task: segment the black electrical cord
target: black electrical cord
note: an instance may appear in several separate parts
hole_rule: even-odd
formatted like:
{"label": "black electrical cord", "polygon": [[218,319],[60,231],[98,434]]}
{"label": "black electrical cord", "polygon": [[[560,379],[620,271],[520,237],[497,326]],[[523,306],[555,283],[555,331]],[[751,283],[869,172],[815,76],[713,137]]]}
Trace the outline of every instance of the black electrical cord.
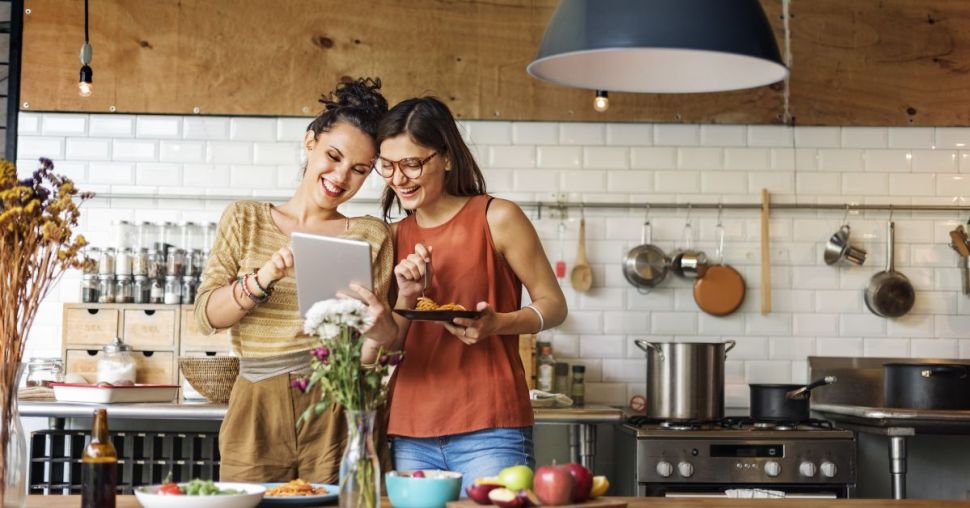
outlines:
{"label": "black electrical cord", "polygon": [[88,0],[84,0],[84,24],[85,42],[89,42],[88,19]]}

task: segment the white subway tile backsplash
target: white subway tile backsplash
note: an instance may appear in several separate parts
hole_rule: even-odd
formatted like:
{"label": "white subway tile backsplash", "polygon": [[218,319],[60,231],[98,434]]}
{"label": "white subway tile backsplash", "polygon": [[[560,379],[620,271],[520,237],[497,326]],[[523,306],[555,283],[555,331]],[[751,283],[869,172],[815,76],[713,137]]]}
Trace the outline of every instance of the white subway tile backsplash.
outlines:
{"label": "white subway tile backsplash", "polygon": [[277,128],[276,121],[270,118],[240,118],[238,117],[229,119],[229,138],[234,141],[276,141]]}
{"label": "white subway tile backsplash", "polygon": [[136,136],[140,138],[178,138],[181,134],[182,118],[170,116],[138,116],[136,122]]}
{"label": "white subway tile backsplash", "polygon": [[611,123],[606,125],[606,140],[607,144],[612,145],[637,146],[653,144],[653,130],[652,125],[648,124],[626,123]]}
{"label": "white subway tile backsplash", "polygon": [[537,164],[539,168],[549,168],[560,169],[579,168],[582,166],[583,156],[582,147],[541,146],[537,148]]}
{"label": "white subway tile backsplash", "polygon": [[910,343],[910,353],[913,357],[920,358],[935,358],[944,359],[959,358],[958,340],[948,339],[932,338],[934,339],[912,339]]}
{"label": "white subway tile backsplash", "polygon": [[157,142],[150,140],[140,140],[132,139],[130,140],[122,139],[113,140],[111,152],[113,160],[120,161],[153,161],[157,160]]}
{"label": "white subway tile backsplash", "polygon": [[[591,358],[595,357],[602,358],[626,358],[626,337],[622,335],[581,335],[579,339],[580,349],[580,356]],[[640,373],[642,377],[643,370],[641,369]]]}
{"label": "white subway tile backsplash", "polygon": [[970,338],[970,316],[944,315],[936,315],[935,320],[936,336],[949,338],[966,339]]}
{"label": "white subway tile backsplash", "polygon": [[678,168],[693,170],[718,169],[723,168],[723,150],[720,148],[706,148],[696,147],[698,148],[678,149]]}
{"label": "white subway tile backsplash", "polygon": [[773,337],[768,340],[770,348],[769,358],[773,360],[803,360],[809,356],[814,355],[816,350],[816,343],[814,338],[806,337]]}
{"label": "white subway tile backsplash", "polygon": [[136,117],[132,115],[90,115],[88,131],[88,136],[95,137],[128,138],[135,136],[135,123]]}
{"label": "white subway tile backsplash", "polygon": [[588,402],[618,406],[624,406],[629,402],[626,395],[627,387],[624,383],[603,383],[587,382],[585,385],[585,397]]}
{"label": "white subway tile backsplash", "polygon": [[746,362],[746,382],[750,384],[761,383],[790,383],[792,378],[792,367],[790,361],[776,360],[770,360],[768,361],[750,361]]}
{"label": "white subway tile backsplash", "polygon": [[889,174],[883,173],[843,173],[843,193],[848,194],[866,196],[886,196],[889,192]]}
{"label": "white subway tile backsplash", "polygon": [[276,140],[282,142],[287,142],[296,143],[302,146],[305,134],[312,119],[307,117],[296,117],[294,118],[278,118],[276,126]]}
{"label": "white subway tile backsplash", "polygon": [[842,147],[847,148],[884,148],[888,146],[888,129],[880,127],[857,127],[849,129],[842,129]]}
{"label": "white subway tile backsplash", "polygon": [[256,164],[267,164],[290,165],[296,168],[300,161],[300,153],[302,149],[298,143],[262,143],[258,142],[253,144],[253,162]]}
{"label": "white subway tile backsplash", "polygon": [[789,335],[791,332],[792,315],[787,313],[773,312],[767,315],[753,314],[748,314],[745,321],[746,327],[745,332],[749,335]]}
{"label": "white subway tile backsplash", "polygon": [[536,148],[533,146],[492,146],[489,150],[489,162],[487,166],[497,168],[511,168],[515,169],[528,168],[532,168],[536,166]]}
{"label": "white subway tile backsplash", "polygon": [[747,129],[742,125],[701,125],[700,130],[701,144],[707,146],[727,147],[728,146],[747,146]]}
{"label": "white subway tile backsplash", "polygon": [[46,157],[55,160],[63,158],[65,151],[64,146],[66,140],[62,137],[48,137],[26,136],[18,136],[18,157],[26,159],[35,159],[41,157]]}
{"label": "white subway tile backsplash", "polygon": [[41,133],[41,122],[42,114],[21,111],[18,115],[18,122],[17,126],[18,130],[18,136],[22,137],[26,135],[33,135]]}
{"label": "white subway tile backsplash", "polygon": [[605,143],[606,132],[605,125],[601,123],[563,123],[559,125],[560,130],[559,143],[567,145],[600,145]]}
{"label": "white subway tile backsplash", "polygon": [[896,195],[930,196],[938,194],[937,183],[937,175],[933,174],[919,173],[911,174],[893,174],[889,175],[889,195]]}
{"label": "white subway tile backsplash", "polygon": [[205,162],[205,143],[201,141],[191,141],[187,140],[171,141],[163,140],[159,142],[159,160],[166,162],[195,163]]}
{"label": "white subway tile backsplash", "polygon": [[910,313],[898,318],[887,320],[887,335],[893,337],[933,337],[935,325],[933,317],[925,314],[916,314]]}
{"label": "white subway tile backsplash", "polygon": [[802,337],[811,336],[838,336],[840,332],[839,325],[838,314],[830,314],[820,313],[816,314],[796,312],[793,316],[793,335]]}
{"label": "white subway tile backsplash", "polygon": [[603,331],[607,333],[618,334],[641,334],[650,329],[650,323],[652,316],[646,313],[626,311],[616,312],[603,312],[604,324]]}
{"label": "white subway tile backsplash", "polygon": [[901,173],[910,172],[912,168],[912,152],[905,150],[866,150],[863,155],[866,171],[884,173],[888,172],[897,173]]}
{"label": "white subway tile backsplash", "polygon": [[868,338],[863,340],[864,346],[863,356],[868,357],[910,357],[910,339],[896,339],[884,338],[876,339]]}
{"label": "white subway tile backsplash", "polygon": [[265,189],[275,187],[277,180],[277,175],[276,168],[272,166],[260,166],[232,165],[230,168],[230,187],[240,188]]}
{"label": "white subway tile backsplash", "polygon": [[888,136],[889,146],[893,148],[905,148],[928,149],[934,146],[934,129],[921,127],[890,127],[888,130]]}
{"label": "white subway tile backsplash", "polygon": [[606,190],[606,171],[582,170],[576,170],[574,171],[562,171],[560,189],[567,192],[601,192]]}
{"label": "white subway tile backsplash", "polygon": [[215,141],[210,141],[206,143],[206,162],[217,164],[249,164],[253,163],[253,143],[241,142]]}
{"label": "white subway tile backsplash", "polygon": [[635,169],[673,169],[677,167],[677,149],[666,147],[633,147],[630,152],[631,162],[631,167]]}
{"label": "white subway tile backsplash", "polygon": [[648,193],[653,191],[655,177],[652,171],[646,171],[638,170],[624,171],[607,171],[607,191],[617,193]]}
{"label": "white subway tile backsplash", "polygon": [[837,195],[841,194],[842,188],[842,181],[841,176],[837,173],[809,172],[811,173],[798,173],[796,180],[796,191],[800,194]]}
{"label": "white subway tile backsplash", "polygon": [[952,173],[957,171],[957,152],[954,150],[913,150],[912,169],[915,172]]}
{"label": "white subway tile backsplash", "polygon": [[183,166],[183,174],[182,185],[188,188],[221,188],[228,187],[230,182],[228,165],[195,164],[187,164]]}
{"label": "white subway tile backsplash", "polygon": [[691,146],[698,145],[700,140],[700,128],[696,125],[672,124],[654,124],[654,144],[658,146]]}
{"label": "white subway tile backsplash", "polygon": [[183,121],[183,136],[185,139],[206,140],[228,140],[229,136],[229,118],[219,117],[186,117]]}
{"label": "white subway tile backsplash", "polygon": [[749,146],[768,146],[772,147],[785,146],[792,146],[793,136],[792,128],[785,126],[763,125],[753,125],[748,127],[747,137]]}
{"label": "white subway tile backsplash", "polygon": [[565,322],[560,327],[565,333],[582,334],[593,334],[602,332],[604,329],[603,313],[598,311],[582,311],[570,310]]}
{"label": "white subway tile backsplash", "polygon": [[655,171],[655,192],[670,193],[695,193],[700,192],[700,173],[692,171]]}
{"label": "white subway tile backsplash", "polygon": [[[610,382],[624,381],[627,382],[643,382],[645,376],[646,364],[646,360],[603,360],[603,380]],[[591,351],[591,355],[596,356],[598,351],[595,349]]]}
{"label": "white subway tile backsplash", "polygon": [[43,127],[42,131],[44,135],[53,136],[83,136],[86,134],[87,120],[87,115],[77,114],[53,114],[49,113],[43,115]]}
{"label": "white subway tile backsplash", "polygon": [[651,333],[656,334],[661,334],[684,335],[697,333],[698,315],[696,312],[653,312],[651,318]]}
{"label": "white subway tile backsplash", "polygon": [[133,164],[129,163],[101,162],[91,162],[89,166],[87,182],[97,184],[130,185],[134,184]]}
{"label": "white subway tile backsplash", "polygon": [[936,181],[936,194],[940,196],[949,197],[970,197],[970,176],[963,174],[939,174],[931,175],[921,174],[931,184],[934,176]]}
{"label": "white subway tile backsplash", "polygon": [[794,174],[783,172],[757,172],[750,172],[748,176],[748,192],[752,194],[758,194],[762,189],[766,189],[773,194],[792,194],[794,191]]}
{"label": "white subway tile backsplash", "polygon": [[742,194],[748,192],[748,173],[744,172],[724,171],[706,172],[701,175],[701,192],[707,193],[726,194]]}
{"label": "white subway tile backsplash", "polygon": [[763,360],[768,359],[769,349],[767,338],[762,337],[743,336],[739,335],[729,338],[735,341],[735,346],[729,351],[727,355],[730,360],[739,360],[743,361],[754,360]]}
{"label": "white subway tile backsplash", "polygon": [[820,149],[818,152],[818,170],[823,171],[850,172],[864,170],[863,150],[855,149]]}
{"label": "white subway tile backsplash", "polygon": [[466,123],[469,129],[469,142],[472,144],[497,144],[504,145],[512,143],[511,123],[503,121],[476,121]]}
{"label": "white subway tile backsplash", "polygon": [[792,274],[793,278],[792,283],[793,287],[800,289],[823,289],[837,286],[839,279],[839,274],[838,270],[828,266],[796,266],[792,268]]}
{"label": "white subway tile backsplash", "polygon": [[514,122],[512,125],[512,143],[526,145],[553,145],[558,142],[559,134],[559,127],[558,123],[548,122]]}
{"label": "white subway tile backsplash", "polygon": [[[862,295],[859,291],[847,290],[825,290],[821,289],[815,292],[816,300],[815,308],[817,312],[845,313],[850,312],[854,313],[862,311]],[[827,286],[828,287],[835,287],[838,283]],[[828,269],[835,271],[832,267]]]}
{"label": "white subway tile backsplash", "polygon": [[834,147],[839,147],[841,144],[841,128],[837,127],[800,127],[795,130],[795,139],[798,147],[804,147],[827,148]]}
{"label": "white subway tile backsplash", "polygon": [[726,316],[714,316],[703,313],[699,314],[698,333],[705,335],[714,335],[738,337],[744,333],[744,313],[737,312]]}
{"label": "white subway tile backsplash", "polygon": [[65,157],[70,160],[110,160],[111,140],[106,138],[67,138]]}
{"label": "white subway tile backsplash", "polygon": [[865,355],[863,339],[842,337],[836,338],[820,338],[816,338],[816,354],[819,356],[832,356],[861,357]]}
{"label": "white subway tile backsplash", "polygon": [[724,152],[725,169],[734,170],[770,170],[771,154],[770,150],[762,148],[726,148]]}
{"label": "white subway tile backsplash", "polygon": [[598,169],[624,169],[630,167],[629,158],[629,151],[627,148],[613,147],[587,147],[583,149],[583,166],[587,168]]}
{"label": "white subway tile backsplash", "polygon": [[137,163],[135,169],[135,184],[142,186],[167,186],[178,185],[181,181],[181,167],[177,164],[151,163]]}
{"label": "white subway tile backsplash", "polygon": [[840,315],[840,331],[843,336],[870,337],[886,336],[886,319],[867,312],[856,314],[844,314]]}
{"label": "white subway tile backsplash", "polygon": [[[551,337],[554,354],[558,359],[580,358],[579,336],[575,335],[557,334]],[[546,340],[550,338],[544,334],[539,336],[539,340]]]}
{"label": "white subway tile backsplash", "polygon": [[938,148],[943,149],[957,148],[962,149],[966,147],[970,147],[970,128],[954,128],[956,127],[946,128],[941,127],[935,129],[935,141],[934,145]]}

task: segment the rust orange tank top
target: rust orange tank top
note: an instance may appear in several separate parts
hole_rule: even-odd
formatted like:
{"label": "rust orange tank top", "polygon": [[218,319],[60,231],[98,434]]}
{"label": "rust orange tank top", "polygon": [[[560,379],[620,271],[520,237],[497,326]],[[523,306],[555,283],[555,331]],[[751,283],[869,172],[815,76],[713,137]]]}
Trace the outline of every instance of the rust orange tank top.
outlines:
{"label": "rust orange tank top", "polygon": [[[531,426],[533,415],[523,368],[519,354],[517,335],[491,336],[468,347],[437,322],[412,321],[404,343],[405,360],[396,370],[388,434],[411,437],[430,437],[452,435],[490,428]],[[486,195],[473,196],[454,217],[444,224],[429,228],[420,228],[413,214],[398,224],[395,247],[398,262],[411,253],[418,242],[432,246],[433,277],[426,295],[440,304],[454,302],[473,310],[479,301],[486,301],[498,312],[510,312],[520,309],[522,284],[503,257],[496,251],[486,219],[487,207],[492,198]]]}

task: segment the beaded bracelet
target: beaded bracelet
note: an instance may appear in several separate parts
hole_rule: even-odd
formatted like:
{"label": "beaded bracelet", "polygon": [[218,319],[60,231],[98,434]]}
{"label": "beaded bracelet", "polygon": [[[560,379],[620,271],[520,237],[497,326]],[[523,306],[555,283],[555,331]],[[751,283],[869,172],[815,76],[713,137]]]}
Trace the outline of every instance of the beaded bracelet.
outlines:
{"label": "beaded bracelet", "polygon": [[265,289],[259,282],[257,274],[257,270],[255,270],[250,274],[257,287],[263,294],[263,295],[268,297],[273,292],[274,286],[274,282],[269,283]]}
{"label": "beaded bracelet", "polygon": [[268,299],[269,295],[258,296],[254,294],[248,286],[248,282],[250,275],[248,273],[241,277],[241,284],[244,294],[257,304],[265,303]]}
{"label": "beaded bracelet", "polygon": [[236,295],[236,287],[239,281],[235,279],[229,286],[230,291],[232,299],[239,309],[245,313],[247,313],[251,310],[244,307],[240,302]]}

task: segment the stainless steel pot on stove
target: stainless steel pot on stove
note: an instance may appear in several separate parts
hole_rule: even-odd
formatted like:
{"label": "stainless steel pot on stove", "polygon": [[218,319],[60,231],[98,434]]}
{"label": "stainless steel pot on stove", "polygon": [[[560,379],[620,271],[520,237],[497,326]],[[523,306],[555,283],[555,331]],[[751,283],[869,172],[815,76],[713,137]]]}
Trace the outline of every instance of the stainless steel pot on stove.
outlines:
{"label": "stainless steel pot on stove", "polygon": [[663,343],[638,339],[633,342],[646,353],[647,364],[646,377],[646,417],[671,421],[700,420],[714,420],[724,417],[724,376],[726,354],[736,345],[733,340],[717,343],[695,343],[691,342]]}

